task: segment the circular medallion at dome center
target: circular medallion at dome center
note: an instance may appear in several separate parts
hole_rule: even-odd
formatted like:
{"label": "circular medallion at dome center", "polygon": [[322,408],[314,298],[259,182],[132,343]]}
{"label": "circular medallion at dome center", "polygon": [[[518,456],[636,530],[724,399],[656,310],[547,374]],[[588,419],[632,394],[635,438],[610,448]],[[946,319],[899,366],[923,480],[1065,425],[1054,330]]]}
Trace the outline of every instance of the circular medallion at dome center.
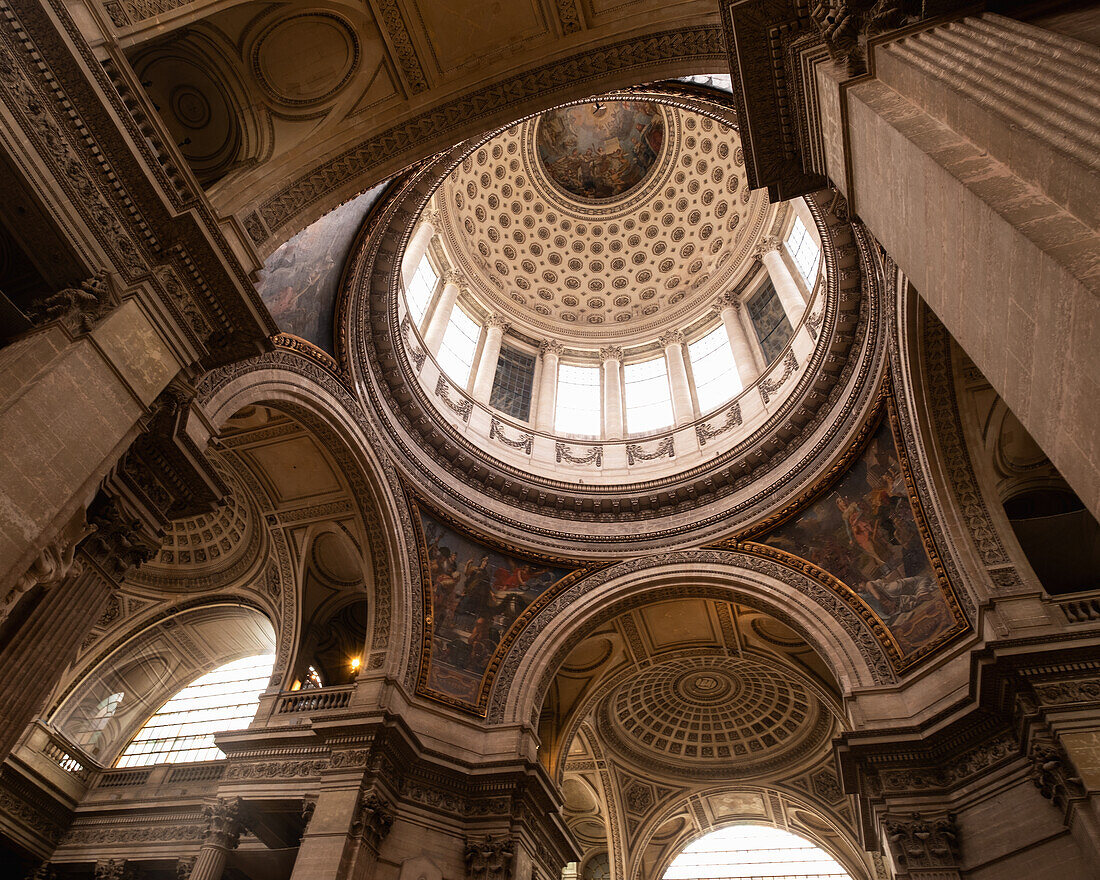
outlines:
{"label": "circular medallion at dome center", "polygon": [[665,135],[663,116],[657,105],[651,102],[608,100],[563,107],[544,114],[539,120],[536,140],[538,157],[548,178],[572,196],[591,201],[613,199],[628,193],[646,178],[660,155]]}

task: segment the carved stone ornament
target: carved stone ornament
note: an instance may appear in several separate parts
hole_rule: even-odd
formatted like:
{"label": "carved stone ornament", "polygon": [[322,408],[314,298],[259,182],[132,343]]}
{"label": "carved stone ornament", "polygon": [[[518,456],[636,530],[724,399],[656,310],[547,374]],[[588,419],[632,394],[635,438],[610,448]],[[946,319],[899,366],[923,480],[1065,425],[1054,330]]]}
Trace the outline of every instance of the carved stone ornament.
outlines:
{"label": "carved stone ornament", "polygon": [[395,819],[393,812],[389,804],[374,792],[362,793],[355,818],[352,824],[352,833],[356,836],[361,837],[374,848],[377,849],[392,827]]}
{"label": "carved stone ornament", "polygon": [[608,361],[610,360],[621,361],[623,356],[622,347],[615,345],[600,347],[599,354],[601,361]]}
{"label": "carved stone ornament", "polygon": [[152,545],[138,519],[127,515],[118,503],[111,499],[101,495],[88,511],[88,522],[94,529],[80,545],[80,550],[93,559],[114,580],[119,581],[130,571],[149,561],[154,555],[158,547]]}
{"label": "carved stone ornament", "polygon": [[1058,743],[1053,740],[1043,738],[1033,742],[1028,756],[1032,766],[1032,777],[1041,794],[1061,809],[1065,810],[1070,802],[1085,795],[1086,789],[1081,779],[1075,774],[1068,757]]}
{"label": "carved stone ornament", "polygon": [[504,334],[511,328],[511,324],[505,317],[495,314],[491,314],[486,320],[486,326],[489,328],[499,328]]}
{"label": "carved stone ornament", "polygon": [[206,827],[203,834],[203,845],[233,850],[238,846],[241,830],[239,800],[220,799],[203,807],[203,816],[206,822]]}
{"label": "carved stone ornament", "polygon": [[511,880],[515,855],[514,842],[507,837],[495,838],[487,834],[483,840],[467,843],[465,854],[466,872],[467,880]]}
{"label": "carved stone ornament", "polygon": [[887,816],[882,822],[897,864],[907,872],[930,869],[951,870],[958,867],[960,852],[957,828],[953,814],[949,813],[933,818],[914,812],[908,817]]}
{"label": "carved stone ornament", "polygon": [[782,244],[781,240],[775,236],[769,236],[761,239],[756,245],[753,252],[754,256],[759,259],[763,259],[764,255],[774,251],[778,251]]}
{"label": "carved stone ornament", "polygon": [[664,333],[659,336],[659,342],[663,349],[673,345],[681,345],[684,341],[684,335],[681,329],[672,329]]}
{"label": "carved stone ornament", "polygon": [[559,358],[564,350],[564,346],[559,342],[552,340],[543,340],[540,344],[539,348],[540,356],[544,357],[550,353]]}
{"label": "carved stone ornament", "polygon": [[134,872],[125,859],[106,859],[96,862],[94,869],[94,880],[132,880]]}
{"label": "carved stone ornament", "polygon": [[715,297],[712,308],[719,316],[726,308],[732,308],[739,312],[741,308],[741,298],[733,291],[726,291]]}
{"label": "carved stone ornament", "polygon": [[896,0],[879,0],[873,3],[866,0],[819,0],[810,11],[810,16],[820,32],[824,43],[833,61],[843,65],[850,76],[865,71],[865,60],[861,38],[872,36],[903,26],[908,20],[901,3]]}
{"label": "carved stone ornament", "polygon": [[93,529],[86,523],[82,515],[72,521],[57,537],[43,548],[27,570],[16,582],[7,595],[0,599],[0,624],[7,618],[23,596],[37,585],[51,589],[67,577],[78,575],[82,569],[82,562],[75,556],[78,545]]}
{"label": "carved stone ornament", "polygon": [[25,875],[27,880],[56,880],[57,876],[56,872],[50,862],[46,861],[41,864],[31,872]]}
{"label": "carved stone ornament", "polygon": [[196,862],[196,857],[182,857],[177,860],[176,869],[176,876],[177,880],[189,880]]}
{"label": "carved stone ornament", "polygon": [[35,325],[42,325],[58,319],[74,335],[87,333],[118,304],[118,298],[113,294],[107,270],[100,270],[75,288],[67,288],[47,296],[32,303],[28,316]]}

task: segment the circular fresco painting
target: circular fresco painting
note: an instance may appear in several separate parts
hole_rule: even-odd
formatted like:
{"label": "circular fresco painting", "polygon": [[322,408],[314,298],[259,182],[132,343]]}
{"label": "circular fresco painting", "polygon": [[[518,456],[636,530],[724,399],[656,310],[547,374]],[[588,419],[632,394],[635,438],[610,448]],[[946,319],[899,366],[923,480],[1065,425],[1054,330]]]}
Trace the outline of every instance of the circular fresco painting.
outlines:
{"label": "circular fresco painting", "polygon": [[634,188],[645,178],[659,156],[664,138],[663,116],[656,103],[635,101],[599,101],[552,110],[539,119],[536,141],[539,157],[549,178],[569,194],[587,200],[603,200],[618,197]]}

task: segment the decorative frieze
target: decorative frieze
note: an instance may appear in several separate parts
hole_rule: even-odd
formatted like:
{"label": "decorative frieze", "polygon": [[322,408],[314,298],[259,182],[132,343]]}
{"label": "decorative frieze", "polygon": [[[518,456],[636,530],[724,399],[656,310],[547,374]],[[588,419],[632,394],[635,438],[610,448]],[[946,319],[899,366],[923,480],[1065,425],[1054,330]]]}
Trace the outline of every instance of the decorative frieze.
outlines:
{"label": "decorative frieze", "polygon": [[600,444],[592,446],[578,455],[574,453],[572,446],[558,441],[555,450],[556,460],[559,464],[563,461],[574,464],[584,464],[593,463],[598,468],[602,467],[603,459],[603,448]]}
{"label": "decorative frieze", "polygon": [[515,439],[507,437],[504,431],[503,423],[495,417],[492,417],[490,425],[489,439],[496,439],[506,446],[516,449],[522,450],[525,454],[530,455],[533,449],[534,435],[530,433],[524,433]]}
{"label": "decorative frieze", "polygon": [[472,412],[473,404],[471,400],[464,398],[457,401],[450,400],[450,391],[451,385],[443,375],[438,378],[435,390],[436,396],[453,412],[461,418],[463,422],[467,422]]}
{"label": "decorative frieze", "polygon": [[698,422],[695,426],[696,436],[700,447],[704,447],[709,440],[722,435],[742,424],[742,414],[739,402],[734,402],[726,408],[724,422],[719,427],[712,427],[710,422]]}
{"label": "decorative frieze", "polygon": [[675,458],[674,435],[668,435],[653,449],[647,452],[641,444],[628,444],[626,448],[628,466],[632,466],[638,461],[650,461],[666,457]]}

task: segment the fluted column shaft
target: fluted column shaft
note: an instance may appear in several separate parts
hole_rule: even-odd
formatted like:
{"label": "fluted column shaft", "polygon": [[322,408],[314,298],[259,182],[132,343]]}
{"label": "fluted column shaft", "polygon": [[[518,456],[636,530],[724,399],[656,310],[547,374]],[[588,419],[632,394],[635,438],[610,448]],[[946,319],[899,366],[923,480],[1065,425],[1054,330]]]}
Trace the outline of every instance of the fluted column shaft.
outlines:
{"label": "fluted column shaft", "polygon": [[660,339],[665,352],[675,425],[678,427],[693,422],[696,416],[687,369],[683,336],[680,332],[674,331],[663,335]]}
{"label": "fluted column shaft", "polygon": [[202,844],[188,880],[222,880],[225,869],[229,851],[237,847],[241,830],[239,815],[239,801],[220,799],[204,807],[204,817],[207,823]]}
{"label": "fluted column shaft", "polygon": [[403,283],[407,285],[411,280],[416,270],[427,251],[430,242],[435,233],[434,216],[427,212],[422,217],[420,224],[410,239],[402,258],[401,269]]}
{"label": "fluted column shaft", "polygon": [[80,558],[73,574],[60,583],[49,587],[36,600],[32,595],[26,600],[34,605],[25,616],[17,612],[0,632],[0,682],[7,683],[0,687],[0,756],[9,754],[26,726],[40,709],[50,690],[75,655],[89,629],[100,618],[114,584],[95,566]]}
{"label": "fluted column shaft", "polygon": [[624,419],[621,365],[622,352],[618,346],[611,346],[600,350],[602,366],[603,436],[607,439],[622,439],[624,432]]}
{"label": "fluted column shaft", "polygon": [[190,874],[188,880],[222,880],[228,857],[229,847],[204,843],[199,851]]}
{"label": "fluted column shaft", "polygon": [[737,301],[731,298],[721,302],[720,316],[727,335],[742,388],[748,387],[756,381],[760,373],[757,353],[742,321],[743,310]]}
{"label": "fluted column shaft", "polygon": [[445,278],[443,287],[438,300],[429,317],[427,327],[423,335],[425,345],[433,356],[437,355],[461,289],[455,276],[449,273]]}
{"label": "fluted column shaft", "polygon": [[559,358],[562,348],[559,344],[547,340],[540,348],[541,369],[536,406],[536,428],[541,431],[553,432],[556,406],[556,393],[559,362]]}
{"label": "fluted column shaft", "polygon": [[760,258],[768,273],[777,295],[792,328],[796,328],[804,315],[806,303],[799,285],[782,253],[782,245],[776,238],[767,243],[760,251]]}
{"label": "fluted column shaft", "polygon": [[488,321],[486,327],[486,336],[478,362],[472,392],[475,399],[483,403],[488,403],[490,396],[498,364],[503,335],[509,324],[493,315]]}

